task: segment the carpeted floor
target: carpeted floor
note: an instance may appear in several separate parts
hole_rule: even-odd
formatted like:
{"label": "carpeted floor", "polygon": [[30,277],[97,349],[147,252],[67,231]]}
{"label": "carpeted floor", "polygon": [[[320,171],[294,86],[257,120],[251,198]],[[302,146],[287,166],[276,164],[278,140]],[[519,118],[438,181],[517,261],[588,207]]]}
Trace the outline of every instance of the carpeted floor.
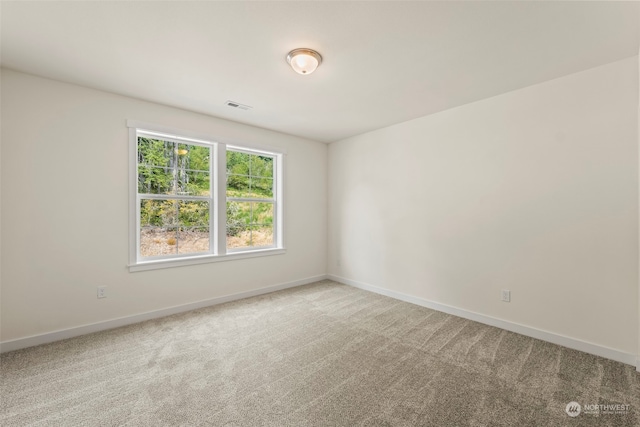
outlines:
{"label": "carpeted floor", "polygon": [[[314,284],[1,355],[0,425],[93,426],[192,426],[481,426],[640,426],[640,374],[629,366],[325,280]],[[630,404],[629,411],[618,414],[582,414],[572,419],[564,411],[570,401],[586,404]]]}

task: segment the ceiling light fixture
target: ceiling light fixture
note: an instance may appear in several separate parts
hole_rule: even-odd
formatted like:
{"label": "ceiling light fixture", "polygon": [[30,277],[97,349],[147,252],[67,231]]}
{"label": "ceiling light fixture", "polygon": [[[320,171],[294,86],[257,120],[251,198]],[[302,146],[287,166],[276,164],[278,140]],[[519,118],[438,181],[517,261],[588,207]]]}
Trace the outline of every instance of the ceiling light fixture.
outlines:
{"label": "ceiling light fixture", "polygon": [[291,50],[287,56],[287,61],[295,72],[305,75],[313,73],[322,61],[321,55],[312,49],[302,48]]}

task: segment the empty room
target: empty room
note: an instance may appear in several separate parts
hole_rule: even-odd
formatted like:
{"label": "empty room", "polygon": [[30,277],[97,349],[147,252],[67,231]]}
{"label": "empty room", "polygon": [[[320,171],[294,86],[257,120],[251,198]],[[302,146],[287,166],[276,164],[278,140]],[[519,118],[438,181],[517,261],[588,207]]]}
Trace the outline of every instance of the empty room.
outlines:
{"label": "empty room", "polygon": [[640,2],[440,1],[0,1],[0,426],[640,426],[640,209],[639,97]]}

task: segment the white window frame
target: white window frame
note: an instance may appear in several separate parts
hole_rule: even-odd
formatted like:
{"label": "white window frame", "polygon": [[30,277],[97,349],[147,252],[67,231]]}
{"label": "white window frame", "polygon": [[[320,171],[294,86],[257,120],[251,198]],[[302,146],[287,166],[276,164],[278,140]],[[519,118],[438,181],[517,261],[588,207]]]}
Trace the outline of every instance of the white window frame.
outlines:
{"label": "white window frame", "polygon": [[[135,121],[129,119],[126,124],[129,129],[129,233],[130,243],[129,268],[131,272],[241,259],[286,253],[283,230],[284,216],[283,195],[284,191],[284,158],[286,154],[283,150],[232,141],[192,132]],[[269,156],[274,159],[273,188],[273,198],[268,201],[274,203],[274,217],[273,226],[274,244],[270,246],[228,249],[226,243],[226,206],[227,202],[226,191],[226,153],[227,149],[246,153]],[[210,147],[210,196],[158,195],[142,195],[138,193],[138,160],[137,151],[139,135],[180,143]],[[144,258],[140,256],[140,201],[145,199],[176,200],[191,200],[208,201],[210,208],[209,222],[210,237],[209,252],[190,254],[178,254]],[[267,199],[233,198],[234,201],[263,202]]]}

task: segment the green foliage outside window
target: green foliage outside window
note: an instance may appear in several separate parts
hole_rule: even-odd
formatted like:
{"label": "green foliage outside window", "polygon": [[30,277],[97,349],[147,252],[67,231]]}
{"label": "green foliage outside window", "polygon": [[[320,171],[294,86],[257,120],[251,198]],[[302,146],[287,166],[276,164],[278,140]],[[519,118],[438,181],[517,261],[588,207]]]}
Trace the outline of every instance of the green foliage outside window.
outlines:
{"label": "green foliage outside window", "polygon": [[[227,154],[227,197],[266,199],[273,198],[273,157],[234,151],[229,150]],[[227,207],[227,236],[236,236],[251,227],[265,227],[271,229],[273,224],[273,204],[269,203],[249,202],[228,202]]]}
{"label": "green foliage outside window", "polygon": [[210,194],[210,178],[209,169],[210,147],[183,144],[140,137],[138,141],[138,192],[146,194],[161,194],[205,196]]}
{"label": "green foliage outside window", "polygon": [[[204,146],[178,143],[150,138],[138,137],[138,193],[145,194],[208,196],[210,192],[210,164],[211,148]],[[266,199],[273,198],[273,157],[234,151],[229,150],[227,154],[227,197],[234,197]],[[142,199],[140,207],[141,227],[151,227],[203,231],[209,228],[209,209],[208,202],[200,201],[157,200]],[[252,226],[262,226],[271,228],[273,224],[273,203],[229,202],[227,206],[227,236],[235,236]]]}

